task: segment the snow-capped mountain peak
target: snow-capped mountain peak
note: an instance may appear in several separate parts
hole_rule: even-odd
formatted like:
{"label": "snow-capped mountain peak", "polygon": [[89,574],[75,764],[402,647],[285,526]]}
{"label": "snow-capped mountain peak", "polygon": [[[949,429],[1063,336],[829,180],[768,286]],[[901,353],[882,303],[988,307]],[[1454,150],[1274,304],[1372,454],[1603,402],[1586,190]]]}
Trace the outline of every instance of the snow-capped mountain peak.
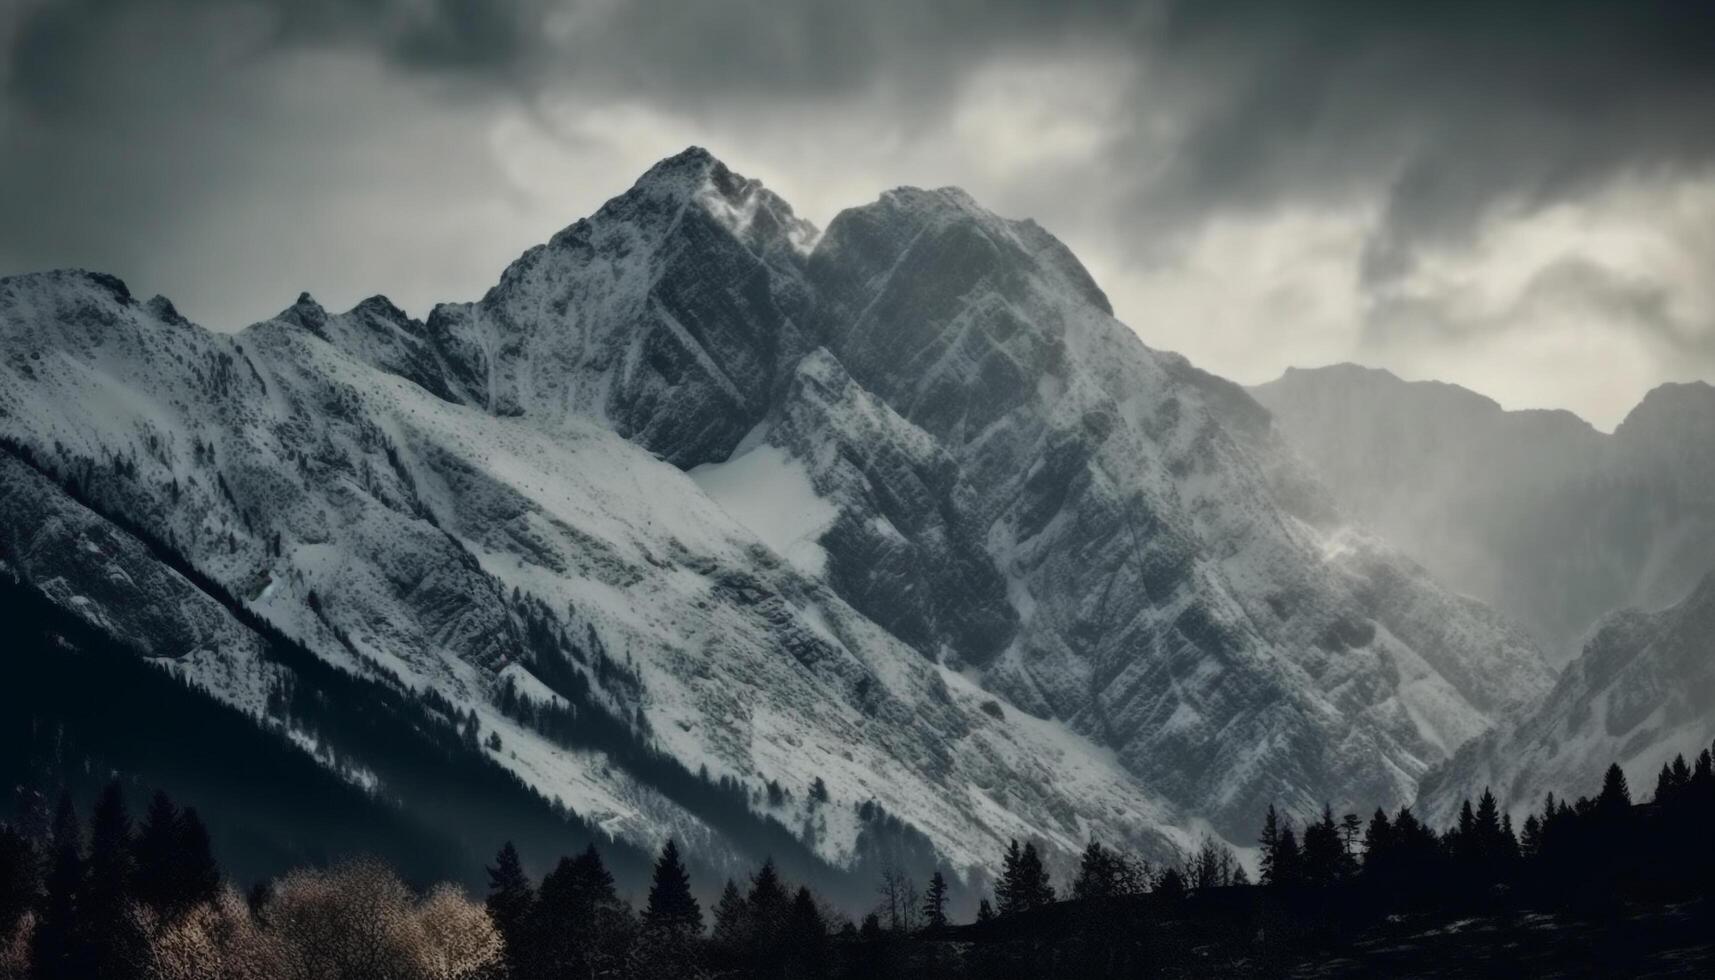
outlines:
{"label": "snow-capped mountain peak", "polygon": [[[1068,855],[1093,837],[1161,852],[1202,826],[1244,841],[1263,806],[1390,805],[1414,798],[1418,777],[1551,677],[1532,647],[1489,611],[1449,593],[1380,542],[1337,532],[1332,508],[1246,393],[1140,342],[1068,248],[1033,222],[997,218],[960,191],[902,188],[838,215],[820,235],[771,192],[694,147],[654,167],[628,191],[517,259],[479,301],[441,304],[419,323],[378,297],[333,315],[308,298],[233,337],[180,326],[106,277],[52,275],[0,281],[0,429],[60,473],[86,473],[92,495],[166,542],[326,660],[436,694],[504,737],[493,761],[622,835],[648,841],[670,832],[743,846],[694,803],[594,749],[567,748],[519,718],[517,691],[602,713],[689,772],[704,770],[830,861],[851,862],[882,838],[922,842],[959,866],[980,862],[1010,836],[1034,837]],[[820,777],[836,806],[805,796]]]}

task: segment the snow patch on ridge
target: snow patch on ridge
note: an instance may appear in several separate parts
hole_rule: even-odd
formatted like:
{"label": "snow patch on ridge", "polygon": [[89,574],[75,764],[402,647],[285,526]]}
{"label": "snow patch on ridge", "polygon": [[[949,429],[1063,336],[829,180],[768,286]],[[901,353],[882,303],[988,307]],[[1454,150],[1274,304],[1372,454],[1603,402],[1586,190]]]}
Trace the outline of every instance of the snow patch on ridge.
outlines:
{"label": "snow patch on ridge", "polygon": [[688,472],[693,481],[731,516],[802,573],[815,577],[823,575],[828,557],[817,540],[838,517],[839,508],[816,493],[804,464],[778,447],[763,445],[724,463],[700,465]]}

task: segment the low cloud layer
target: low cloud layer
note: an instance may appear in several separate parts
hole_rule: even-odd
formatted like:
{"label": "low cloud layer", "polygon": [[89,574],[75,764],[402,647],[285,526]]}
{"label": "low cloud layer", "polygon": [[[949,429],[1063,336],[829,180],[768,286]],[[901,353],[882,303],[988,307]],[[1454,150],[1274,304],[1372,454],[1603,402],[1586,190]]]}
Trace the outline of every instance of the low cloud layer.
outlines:
{"label": "low cloud layer", "polygon": [[817,222],[894,184],[960,184],[1001,214],[1035,217],[1074,246],[1142,337],[1243,381],[1263,381],[1288,365],[1351,359],[1471,385],[1509,405],[1567,406],[1608,427],[1653,384],[1715,374],[1715,11],[1694,2],[1283,3],[1231,0],[1144,3],[806,2],[669,3],[664,0],[17,0],[0,14],[0,274],[72,264],[115,271],[215,327],[233,328],[276,311],[305,287],[337,305],[381,289],[411,309],[480,293],[511,257],[620,191],[653,160],[695,142],[770,183]]}

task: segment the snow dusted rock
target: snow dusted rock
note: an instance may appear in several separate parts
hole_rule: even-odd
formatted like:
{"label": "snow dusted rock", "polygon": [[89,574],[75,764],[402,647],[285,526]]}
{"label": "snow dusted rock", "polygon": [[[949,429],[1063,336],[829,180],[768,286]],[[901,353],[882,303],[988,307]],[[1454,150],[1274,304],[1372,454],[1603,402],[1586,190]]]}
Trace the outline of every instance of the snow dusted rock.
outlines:
{"label": "snow dusted rock", "polygon": [[581,416],[605,419],[614,430],[680,466],[723,459],[765,413],[785,369],[807,349],[797,323],[809,300],[799,274],[803,248],[816,231],[758,183],[736,176],[702,149],[692,148],[651,168],[630,191],[516,260],[480,303],[439,305],[428,318],[427,332],[448,372],[446,385],[461,399],[499,415],[528,415],[543,425]]}
{"label": "snow dusted rock", "polygon": [[55,484],[11,454],[0,454],[0,506],[7,517],[0,525],[0,574],[17,574],[34,583],[51,599],[111,636],[153,658],[171,662],[178,671],[210,689],[222,691],[229,702],[259,716],[280,671],[262,660],[261,643],[213,600],[159,561],[131,536],[82,507]]}
{"label": "snow dusted rock", "polygon": [[[1544,689],[1551,677],[1527,642],[1482,611],[1449,596],[1372,544],[1362,552],[1371,569],[1396,573],[1381,588],[1329,558],[1332,508],[1281,443],[1264,411],[1240,390],[1138,342],[1066,248],[1033,223],[1000,220],[956,190],[902,189],[835,217],[809,259],[818,298],[816,333],[859,382],[957,458],[971,492],[971,508],[1021,621],[1014,642],[985,672],[986,682],[1017,703],[1111,746],[1139,778],[1239,840],[1270,800],[1307,813],[1322,804],[1409,800],[1421,773],[1491,721],[1490,711]],[[1457,663],[1458,682],[1440,671]]]}
{"label": "snow dusted rock", "polygon": [[1681,752],[1690,760],[1715,738],[1715,577],[1712,573],[1682,602],[1656,613],[1628,608],[1605,617],[1593,630],[1582,656],[1568,665],[1549,694],[1526,715],[1471,742],[1425,780],[1419,809],[1441,823],[1454,817],[1461,801],[1492,787],[1503,806],[1518,814],[1538,808],[1548,791],[1562,797],[1596,794],[1606,767],[1618,761],[1638,797],[1646,794],[1662,764]]}
{"label": "snow dusted rock", "polygon": [[[745,506],[736,496],[758,494],[758,486],[726,488],[721,481],[781,451],[780,465],[801,465],[808,488],[825,509],[772,507],[751,520],[760,534],[783,513],[822,513],[782,553],[791,555],[793,548],[814,547],[823,557],[806,571],[822,575],[836,592],[876,623],[929,656],[981,663],[995,656],[1011,638],[1018,618],[1007,598],[1006,585],[983,546],[981,528],[971,513],[972,492],[953,457],[938,443],[857,385],[827,350],[818,350],[801,361],[774,417],[763,424],[758,447],[692,473],[733,510]],[[792,483],[785,476],[756,482],[779,487]]]}
{"label": "snow dusted rock", "polygon": [[[745,843],[598,748],[557,746],[501,709],[509,691],[545,704],[587,690],[591,708],[693,771],[736,782],[753,810],[779,821],[836,864],[862,859],[895,816],[955,867],[990,863],[1008,837],[1035,837],[1066,856],[1094,838],[1160,853],[1206,825],[1243,843],[1269,801],[1298,811],[1410,801],[1425,771],[1550,678],[1534,651],[1496,618],[1372,541],[1337,533],[1339,514],[1245,391],[1139,342],[1067,249],[1034,223],[1000,220],[957,191],[898,190],[840,215],[820,237],[774,195],[695,148],[656,166],[628,192],[519,259],[479,303],[439,306],[420,324],[378,298],[332,315],[309,298],[236,336],[210,334],[106,277],[60,273],[0,280],[0,434],[26,445],[112,510],[149,529],[324,659],[441,697],[505,740],[493,761],[618,835],[649,844],[670,833],[742,852]],[[819,777],[832,799],[808,796]]]}
{"label": "snow dusted rock", "polygon": [[344,314],[330,315],[306,292],[294,304],[274,319],[304,328],[344,351],[387,372],[408,379],[445,400],[459,400],[449,386],[450,372],[422,322],[411,318],[385,297],[377,295],[365,300]]}

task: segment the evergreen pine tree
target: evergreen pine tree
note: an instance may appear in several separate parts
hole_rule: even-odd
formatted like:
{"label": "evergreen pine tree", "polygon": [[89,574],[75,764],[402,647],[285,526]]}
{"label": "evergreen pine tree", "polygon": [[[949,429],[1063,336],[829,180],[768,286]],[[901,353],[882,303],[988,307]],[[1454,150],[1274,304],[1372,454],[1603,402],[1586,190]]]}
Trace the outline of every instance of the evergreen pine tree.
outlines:
{"label": "evergreen pine tree", "polygon": [[985,923],[993,920],[996,916],[993,906],[988,897],[984,897],[979,900],[979,904],[976,917],[976,921],[980,923]]}
{"label": "evergreen pine tree", "polygon": [[807,887],[800,887],[793,898],[785,918],[782,944],[791,973],[794,977],[810,978],[826,977],[829,971],[828,940],[826,922],[814,897]]}
{"label": "evergreen pine tree", "polygon": [[1520,857],[1520,846],[1513,825],[1510,813],[1503,812],[1501,816],[1501,831],[1498,843],[1499,847],[1497,855],[1503,876],[1510,876],[1516,872],[1515,866]]}
{"label": "evergreen pine tree", "polygon": [[587,976],[618,968],[630,943],[630,915],[616,894],[613,880],[593,843],[575,859],[563,858],[544,879],[539,889],[530,933],[533,955],[540,954],[538,974],[544,980]]}
{"label": "evergreen pine tree", "polygon": [[1687,764],[1683,754],[1678,754],[1672,762],[1663,764],[1658,776],[1654,799],[1657,804],[1669,804],[1677,801],[1681,792],[1690,785],[1692,776],[1691,768]]}
{"label": "evergreen pine tree", "polygon": [[751,888],[746,898],[751,960],[755,967],[765,970],[777,968],[783,954],[780,944],[790,910],[791,901],[771,856],[752,877]]}
{"label": "evergreen pine tree", "polygon": [[1160,876],[1155,886],[1154,893],[1166,901],[1175,902],[1185,898],[1187,889],[1184,877],[1177,868],[1169,867]]}
{"label": "evergreen pine tree", "polygon": [[92,812],[90,846],[84,884],[79,901],[79,927],[74,937],[88,956],[95,976],[117,980],[142,974],[145,941],[129,909],[133,898],[134,870],[130,821],[120,785],[116,780],[105,787]]}
{"label": "evergreen pine tree", "polygon": [[495,865],[486,869],[489,881],[486,908],[505,946],[505,958],[510,975],[526,976],[529,941],[528,929],[532,918],[535,895],[532,885],[523,869],[518,852],[512,842],[506,841],[498,853]]}
{"label": "evergreen pine tree", "polygon": [[735,883],[729,878],[713,914],[712,938],[715,946],[734,956],[748,944],[749,921],[748,906],[742,894]]}
{"label": "evergreen pine tree", "polygon": [[1690,784],[1691,771],[1682,753],[1677,753],[1673,761],[1671,771],[1673,783],[1676,791],[1686,787]]}
{"label": "evergreen pine tree", "polygon": [[691,891],[688,874],[681,860],[675,841],[669,837],[656,863],[644,918],[645,922],[654,928],[675,930],[691,934],[700,934],[702,930],[702,918],[699,904]]}
{"label": "evergreen pine tree", "polygon": [[1072,897],[1076,899],[1100,899],[1113,897],[1119,893],[1119,870],[1117,856],[1093,840],[1083,852],[1078,873],[1073,883]]}
{"label": "evergreen pine tree", "polygon": [[1317,885],[1329,885],[1344,876],[1346,852],[1341,840],[1339,827],[1335,821],[1330,807],[1325,803],[1321,819],[1305,828],[1303,843],[1303,877],[1309,883]]}
{"label": "evergreen pine tree", "polygon": [[996,910],[1000,916],[1012,915],[1024,910],[1021,873],[1022,851],[1017,840],[1012,838],[1003,857],[1002,873],[995,886]]}
{"label": "evergreen pine tree", "polygon": [[117,782],[110,782],[99,797],[92,812],[90,845],[84,898],[85,912],[99,908],[105,913],[122,904],[130,896],[133,883],[134,867],[131,845],[131,827],[121,788]]}
{"label": "evergreen pine tree", "polygon": [[1535,814],[1529,814],[1525,820],[1519,840],[1520,856],[1526,860],[1534,859],[1540,852],[1542,827],[1541,822]]}
{"label": "evergreen pine tree", "polygon": [[946,909],[949,896],[949,890],[946,880],[940,871],[936,870],[931,876],[925,893],[922,913],[925,928],[932,931],[945,928],[948,924]]}
{"label": "evergreen pine tree", "polygon": [[899,970],[893,961],[891,937],[884,928],[878,913],[872,912],[864,917],[857,933],[857,945],[854,967],[850,975],[857,978],[881,980],[898,976]]}
{"label": "evergreen pine tree", "polygon": [[1055,901],[1056,895],[1034,843],[1027,843],[1018,862],[1018,889],[1015,897],[1021,904],[1020,911],[1028,911],[1051,904]]}
{"label": "evergreen pine tree", "polygon": [[1342,818],[1340,826],[1340,835],[1343,848],[1345,852],[1344,871],[1348,874],[1356,873],[1359,862],[1358,846],[1364,831],[1364,823],[1356,813],[1347,813]]}
{"label": "evergreen pine tree", "polygon": [[1479,840],[1475,811],[1469,799],[1465,799],[1462,803],[1457,825],[1450,833],[1448,840],[1450,849],[1461,866],[1468,870],[1476,865],[1480,859]]}
{"label": "evergreen pine tree", "polygon": [[171,886],[172,853],[177,830],[178,808],[166,793],[158,790],[152,797],[143,820],[138,826],[133,845],[136,866],[134,891],[139,900],[160,910],[167,904]]}
{"label": "evergreen pine tree", "polygon": [[1628,783],[1624,773],[1617,763],[1610,765],[1604,776],[1603,786],[1596,802],[1599,811],[1608,817],[1624,817],[1629,814],[1632,801]]}
{"label": "evergreen pine tree", "polygon": [[1506,839],[1511,834],[1503,827],[1499,812],[1498,803],[1490,788],[1486,787],[1475,812],[1473,855],[1480,865],[1483,878],[1492,881],[1506,872],[1504,866],[1509,857]]}
{"label": "evergreen pine tree", "polygon": [[11,936],[20,918],[37,901],[38,875],[36,857],[28,839],[9,825],[0,825],[0,942]]}
{"label": "evergreen pine tree", "polygon": [[751,889],[746,900],[752,915],[758,925],[766,929],[776,929],[783,920],[788,901],[784,886],[773,861],[769,856],[752,878]]}
{"label": "evergreen pine tree", "polygon": [[201,903],[214,901],[220,891],[222,878],[218,865],[213,855],[210,836],[195,807],[185,807],[179,814],[176,824],[176,837],[174,849],[176,869],[173,879],[173,907],[180,909],[187,909]]}
{"label": "evergreen pine tree", "polygon": [[1670,763],[1664,762],[1658,774],[1653,801],[1658,804],[1666,803],[1673,794],[1673,778]]}
{"label": "evergreen pine tree", "polygon": [[1288,822],[1280,826],[1272,867],[1275,883],[1286,886],[1295,886],[1304,882],[1303,861],[1296,833]]}
{"label": "evergreen pine tree", "polygon": [[133,847],[136,863],[135,893],[138,899],[168,917],[178,910],[174,906],[175,850],[177,846],[179,810],[166,793],[157,791],[152,798],[148,809],[136,835]]}
{"label": "evergreen pine tree", "polygon": [[1393,829],[1385,811],[1379,808],[1373,814],[1365,832],[1363,846],[1363,872],[1371,878],[1378,878],[1386,875],[1389,871],[1388,865],[1392,856]]}
{"label": "evergreen pine tree", "polygon": [[86,974],[88,965],[77,958],[78,902],[84,875],[84,861],[81,829],[69,792],[61,795],[52,824],[52,858],[49,864],[39,918],[32,939],[31,957],[32,975],[37,980],[81,980]]}
{"label": "evergreen pine tree", "polygon": [[1277,866],[1277,861],[1280,845],[1280,821],[1275,806],[1271,803],[1266,812],[1263,827],[1258,839],[1260,854],[1260,880],[1262,885],[1271,885],[1280,884]]}

